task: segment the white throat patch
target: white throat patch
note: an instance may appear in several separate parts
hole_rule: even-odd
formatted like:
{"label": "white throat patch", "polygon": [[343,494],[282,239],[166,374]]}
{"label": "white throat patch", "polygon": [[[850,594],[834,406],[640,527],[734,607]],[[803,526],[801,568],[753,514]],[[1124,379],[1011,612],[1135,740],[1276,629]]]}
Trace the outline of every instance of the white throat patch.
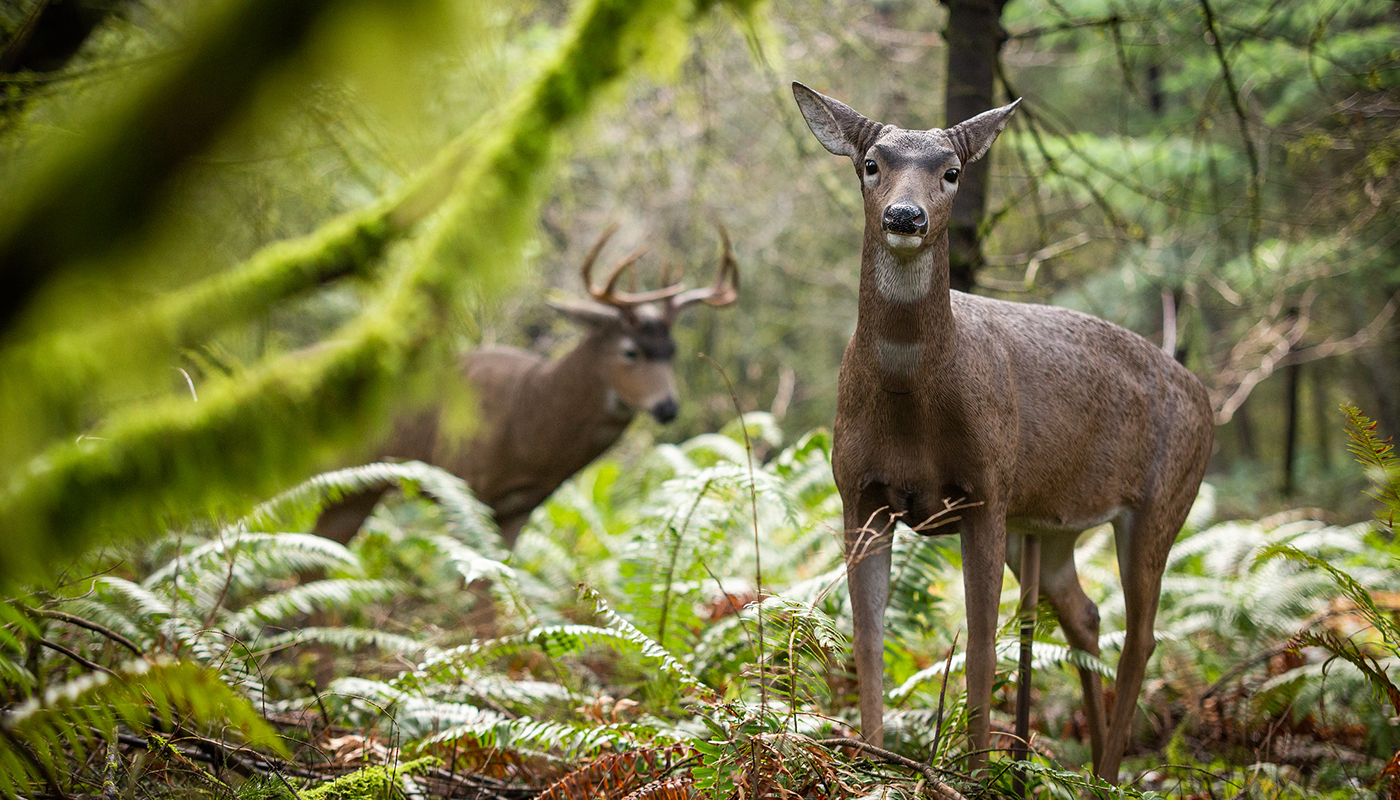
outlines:
{"label": "white throat patch", "polygon": [[905,376],[912,375],[917,371],[919,363],[921,350],[921,344],[917,342],[894,342],[879,338],[876,343],[877,354],[881,369],[886,373]]}
{"label": "white throat patch", "polygon": [[926,249],[911,261],[899,261],[882,248],[875,258],[873,267],[877,291],[884,300],[900,303],[912,303],[924,298],[930,292],[933,266],[932,249]]}

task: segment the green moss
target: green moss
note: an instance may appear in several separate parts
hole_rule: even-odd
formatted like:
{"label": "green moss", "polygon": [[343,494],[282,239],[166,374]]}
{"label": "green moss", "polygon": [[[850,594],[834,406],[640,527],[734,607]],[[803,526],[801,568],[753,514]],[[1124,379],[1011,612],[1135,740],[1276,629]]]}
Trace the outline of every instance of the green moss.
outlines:
{"label": "green moss", "polygon": [[421,758],[396,766],[371,766],[341,777],[333,781],[310,788],[300,793],[301,800],[382,800],[395,797],[402,793],[400,782],[404,776],[421,774],[442,764],[436,757]]}
{"label": "green moss", "polygon": [[[384,275],[372,306],[342,329],[327,347],[300,358],[286,357],[205,389],[198,404],[175,398],[119,412],[91,438],[52,447],[13,480],[0,496],[0,529],[6,530],[11,545],[0,552],[0,584],[89,547],[107,531],[153,530],[166,512],[234,505],[309,474],[338,442],[382,427],[394,402],[406,396],[413,376],[444,367],[433,341],[442,321],[460,302],[467,280],[491,281],[497,271],[512,267],[535,217],[556,135],[590,108],[597,97],[645,55],[650,36],[666,19],[689,18],[690,5],[669,0],[593,0],[582,5],[561,54],[524,90],[475,151],[427,231],[415,243],[404,265]],[[233,281],[242,298],[265,297],[315,272],[318,258],[279,260],[271,251],[266,282],[243,275]],[[190,331],[240,303],[211,288],[208,295],[189,296],[171,314],[174,329]],[[325,235],[349,253],[374,251],[374,227],[367,240],[330,229]],[[436,188],[416,188],[406,202],[430,209]],[[451,153],[443,158],[450,165],[465,157]]]}

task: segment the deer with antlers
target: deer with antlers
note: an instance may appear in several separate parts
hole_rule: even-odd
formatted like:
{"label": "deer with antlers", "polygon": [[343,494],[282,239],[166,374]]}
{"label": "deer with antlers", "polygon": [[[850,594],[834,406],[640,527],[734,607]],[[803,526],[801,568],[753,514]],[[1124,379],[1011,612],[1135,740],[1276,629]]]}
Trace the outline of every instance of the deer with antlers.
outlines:
{"label": "deer with antlers", "polygon": [[[390,442],[380,450],[380,459],[415,459],[436,465],[464,479],[479,499],[491,508],[505,544],[511,548],[530,513],[564,482],[616,443],[638,411],[650,413],[660,423],[670,422],[679,412],[672,362],[676,350],[670,328],[682,311],[700,302],[717,308],[734,303],[738,296],[739,278],[728,235],[721,228],[722,254],[714,284],[688,291],[678,282],[653,291],[623,292],[617,286],[622,275],[633,268],[645,249],[639,249],[615,265],[600,290],[594,284],[591,271],[616,226],[605,231],[582,262],[581,277],[591,299],[570,299],[550,304],[586,332],[583,340],[557,361],[512,347],[483,347],[467,355],[462,364],[464,378],[473,387],[479,406],[476,431],[470,439],[453,441],[441,434],[437,415],[429,413],[399,425]],[[350,541],[388,487],[349,497],[323,512],[316,524],[315,533],[343,543]]]}
{"label": "deer with antlers", "polygon": [[1016,107],[1015,101],[944,130],[905,130],[868,119],[844,104],[794,83],[796,101],[813,134],[832,154],[850,157],[863,193],[864,225],[856,328],[841,364],[832,466],[843,505],[862,734],[872,745],[882,742],[883,617],[889,592],[893,528],[901,520],[918,530],[957,503],[969,630],[965,665],[973,770],[986,767],[990,735],[990,701],[996,666],[995,641],[1004,564],[1018,568],[1032,609],[1037,596],[1049,601],[1071,646],[1098,656],[1099,611],[1080,586],[1073,557],[1076,540],[1085,529],[1112,522],[1126,605],[1126,637],[1117,667],[1115,702],[1106,710],[1098,673],[1079,669],[1096,773],[1115,782],[1128,740],[1148,657],[1155,647],[1153,627],[1166,557],[1196,495],[1213,442],[1212,412],[1205,389],[1191,373],[1140,336],[1086,314],[1049,306],[1007,302],[950,291],[947,227],[961,172],[988,151]]}

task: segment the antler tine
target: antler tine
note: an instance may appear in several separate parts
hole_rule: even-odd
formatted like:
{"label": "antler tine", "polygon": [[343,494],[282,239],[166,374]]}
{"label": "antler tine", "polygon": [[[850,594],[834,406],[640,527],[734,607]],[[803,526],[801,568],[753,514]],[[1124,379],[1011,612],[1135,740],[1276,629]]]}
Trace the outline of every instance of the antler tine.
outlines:
{"label": "antler tine", "polygon": [[632,296],[628,293],[618,294],[616,290],[617,283],[624,271],[635,264],[647,251],[647,247],[643,246],[638,248],[615,265],[610,273],[606,282],[604,292],[608,297],[620,300]]}
{"label": "antler tine", "polygon": [[[713,306],[721,306],[731,304],[737,300],[740,283],[737,262],[734,256],[731,241],[726,228],[722,224],[718,226],[723,246],[723,251],[721,264],[711,296],[703,300]],[[729,279],[727,290],[725,286],[726,275]]]}
{"label": "antler tine", "polygon": [[709,286],[684,292],[673,297],[668,305],[671,316],[686,307],[697,302],[704,302],[709,305],[717,307],[731,304],[737,300],[739,285],[739,275],[730,237],[723,225],[718,225],[723,247],[721,262],[714,283]]}
{"label": "antler tine", "polygon": [[599,255],[606,244],[619,228],[619,223],[613,223],[606,228],[586,256],[582,263],[580,273],[585,288],[591,296],[601,300],[592,282],[592,269]]}

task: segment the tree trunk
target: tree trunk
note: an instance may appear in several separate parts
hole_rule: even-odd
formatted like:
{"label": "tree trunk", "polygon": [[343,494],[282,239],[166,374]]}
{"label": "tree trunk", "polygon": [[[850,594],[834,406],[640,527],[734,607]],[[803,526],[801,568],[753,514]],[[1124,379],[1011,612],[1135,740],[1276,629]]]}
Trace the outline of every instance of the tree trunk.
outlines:
{"label": "tree trunk", "polygon": [[1281,492],[1284,497],[1292,497],[1296,490],[1296,454],[1298,435],[1298,421],[1301,365],[1295,363],[1285,366],[1286,380],[1286,417],[1285,444],[1283,460],[1283,479]]}
{"label": "tree trunk", "polygon": [[1322,472],[1327,473],[1332,469],[1331,447],[1332,443],[1331,429],[1334,424],[1339,424],[1340,415],[1333,415],[1334,407],[1329,407],[1326,359],[1313,362],[1310,369],[1312,380],[1314,415],[1318,463]]}
{"label": "tree trunk", "polygon": [[1250,401],[1246,400],[1236,411],[1231,421],[1236,434],[1240,457],[1250,461],[1255,461],[1259,457],[1250,414],[1248,410]]}
{"label": "tree trunk", "polygon": [[[1358,361],[1369,373],[1376,396],[1377,407],[1369,415],[1379,421],[1384,436],[1393,436],[1400,432],[1400,411],[1395,400],[1397,389],[1396,373],[1393,367],[1397,323],[1392,319],[1375,343],[1360,351]],[[1353,292],[1351,298],[1351,309],[1358,331],[1369,323],[1373,313],[1367,306],[1361,293]],[[1395,286],[1386,286],[1389,293],[1396,291]]]}
{"label": "tree trunk", "polygon": [[[947,43],[948,63],[946,84],[945,125],[955,124],[994,107],[994,80],[1000,49],[1007,36],[999,20],[1007,0],[943,0],[949,11],[944,37]],[[978,229],[985,215],[988,178],[988,168],[984,166],[963,172],[949,226],[949,254],[952,289],[970,292],[975,283],[976,272],[983,264]]]}

